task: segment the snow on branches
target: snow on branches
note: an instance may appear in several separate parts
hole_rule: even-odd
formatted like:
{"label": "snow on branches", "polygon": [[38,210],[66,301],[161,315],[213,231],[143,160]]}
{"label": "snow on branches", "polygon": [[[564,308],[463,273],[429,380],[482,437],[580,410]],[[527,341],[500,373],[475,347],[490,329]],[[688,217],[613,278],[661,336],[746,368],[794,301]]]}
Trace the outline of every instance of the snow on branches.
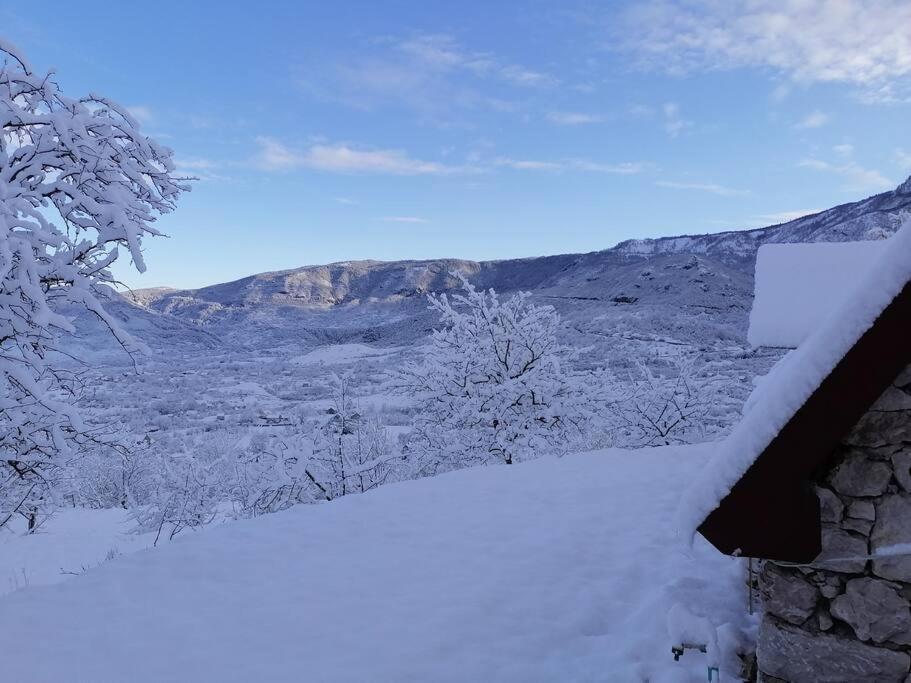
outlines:
{"label": "snow on branches", "polygon": [[74,329],[63,308],[88,311],[102,320],[128,352],[140,348],[106,311],[101,303],[113,278],[110,268],[124,248],[139,271],[145,270],[141,249],[144,236],[160,234],[152,225],[158,216],[172,211],[179,196],[190,187],[175,175],[171,151],[141,134],[138,125],[124,108],[94,93],[75,100],[62,94],[52,74],[37,75],[12,47],[0,41],[0,527],[14,514],[34,515],[36,507],[51,494],[53,478],[72,447],[93,438],[66,397],[76,379],[48,361],[60,334]]}
{"label": "snow on branches", "polygon": [[532,305],[529,293],[519,293],[502,302],[493,290],[479,291],[459,273],[452,274],[461,280],[462,292],[449,297],[445,294],[429,296],[430,307],[440,315],[441,328],[434,331],[422,361],[412,364],[403,374],[403,389],[419,398],[419,407],[408,448],[427,456],[426,473],[489,462],[513,463],[531,457],[535,452],[564,440],[568,429],[574,426],[584,415],[584,391],[572,385],[564,363],[570,351],[556,341],[561,318],[552,307]]}
{"label": "snow on branches", "polygon": [[395,474],[395,461],[401,459],[392,448],[385,429],[374,416],[367,415],[359,407],[353,377],[347,375],[332,377],[332,404],[317,427],[312,461],[308,464],[307,475],[319,492],[319,497],[328,500],[353,493],[361,493],[382,485]]}
{"label": "snow on branches", "polygon": [[705,440],[716,428],[713,413],[726,402],[717,378],[696,365],[693,359],[671,355],[655,368],[641,362],[635,364],[636,375],[624,381],[614,380],[610,388],[616,394],[606,405],[606,421],[612,440],[621,446],[638,448],[652,446],[692,443]]}

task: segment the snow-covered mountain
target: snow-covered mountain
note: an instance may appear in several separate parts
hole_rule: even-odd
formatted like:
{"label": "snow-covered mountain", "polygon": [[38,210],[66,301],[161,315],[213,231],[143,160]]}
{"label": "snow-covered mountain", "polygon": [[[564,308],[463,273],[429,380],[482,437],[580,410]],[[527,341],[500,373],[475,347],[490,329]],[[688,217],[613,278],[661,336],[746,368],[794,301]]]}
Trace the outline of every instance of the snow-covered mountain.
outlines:
{"label": "snow-covered mountain", "polygon": [[409,343],[425,335],[431,323],[426,311],[425,294],[450,290],[458,284],[451,271],[463,271],[475,284],[505,293],[526,289],[543,301],[553,304],[578,330],[598,334],[606,322],[636,328],[638,334],[670,336],[698,345],[711,344],[724,337],[743,340],[752,292],[752,273],[756,250],[764,243],[863,240],[893,233],[905,217],[911,216],[911,177],[894,190],[782,224],[754,230],[643,240],[630,240],[599,252],[484,262],[449,259],[392,262],[352,261],[260,274],[195,290],[154,289],[134,291],[131,301],[138,306],[120,310],[125,319],[141,319],[143,311],[179,320],[215,333],[218,338],[245,346],[286,342],[319,344],[328,342]]}
{"label": "snow-covered mountain", "polygon": [[649,255],[673,253],[690,253],[711,256],[732,264],[752,267],[758,247],[766,243],[795,243],[860,241],[892,234],[897,230],[904,218],[911,216],[911,176],[894,190],[882,193],[857,202],[845,204],[781,224],[752,230],[725,232],[707,235],[683,236],[644,240],[629,240],[621,243],[612,250],[632,255]]}
{"label": "snow-covered mountain", "polygon": [[[718,408],[717,423],[732,423],[756,376],[764,374],[781,355],[776,350],[750,348],[745,337],[753,292],[753,265],[758,245],[769,242],[858,240],[891,234],[911,211],[911,179],[895,190],[776,226],[752,231],[629,242],[599,252],[488,262],[453,260],[337,263],[262,274],[197,290],[145,289],[111,303],[109,310],[153,351],[140,360],[140,373],[96,320],[85,319],[67,351],[98,368],[100,389],[92,396],[92,409],[117,418],[140,434],[148,432],[147,403],[152,400],[164,416],[179,415],[183,429],[208,431],[214,419],[220,425],[244,425],[260,413],[280,415],[324,399],[332,372],[355,372],[364,398],[394,412],[385,424],[406,425],[408,406],[394,401],[382,384],[389,371],[413,355],[436,322],[424,296],[429,292],[450,290],[458,284],[451,271],[465,272],[475,284],[505,293],[529,289],[538,302],[555,305],[565,322],[564,341],[579,350],[576,362],[580,369],[606,367],[621,375],[638,362],[660,365],[669,357],[682,354],[724,384],[729,401]],[[330,368],[312,360],[325,357],[334,359]]]}

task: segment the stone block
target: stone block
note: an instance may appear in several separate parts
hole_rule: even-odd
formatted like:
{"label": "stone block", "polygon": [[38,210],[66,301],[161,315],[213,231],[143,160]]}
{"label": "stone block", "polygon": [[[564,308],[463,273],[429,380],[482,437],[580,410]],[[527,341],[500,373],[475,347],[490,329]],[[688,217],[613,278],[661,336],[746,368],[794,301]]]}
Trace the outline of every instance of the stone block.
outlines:
{"label": "stone block", "polygon": [[765,562],[760,570],[759,585],[763,598],[763,607],[766,612],[773,614],[790,623],[799,625],[807,620],[815,611],[819,597],[818,589],[798,573],[778,566],[771,562]]}
{"label": "stone block", "polygon": [[911,492],[911,448],[905,447],[891,455],[891,460],[895,477],[902,489],[907,492]]}
{"label": "stone block", "polygon": [[898,411],[911,411],[911,395],[902,389],[895,386],[890,386],[877,400],[870,409],[874,411],[883,411],[887,412]]}
{"label": "stone block", "polygon": [[868,537],[875,522],[868,520],[849,518],[843,521],[841,525],[844,529],[858,533]]}
{"label": "stone block", "polygon": [[889,641],[899,644],[911,644],[911,604],[899,594],[899,586],[889,582],[867,577],[848,580],[844,594],[837,597],[831,603],[831,615],[850,625],[859,639],[879,643]]}
{"label": "stone block", "polygon": [[911,385],[911,365],[909,365],[900,373],[893,383],[894,386],[903,387]]}
{"label": "stone block", "polygon": [[911,441],[911,421],[905,411],[888,412],[878,411],[869,411],[861,419],[846,438],[845,442],[855,446],[872,447],[878,447],[893,444],[900,444],[905,441]]}
{"label": "stone block", "polygon": [[908,654],[865,644],[856,640],[828,634],[812,634],[794,626],[777,622],[770,618],[765,618],[761,625],[757,652],[759,668],[766,676],[772,676],[794,683],[818,683],[822,681],[836,682],[901,683],[908,674],[911,660]]}
{"label": "stone block", "polygon": [[824,487],[816,487],[816,491],[820,504],[820,509],[821,521],[837,523],[841,521],[844,511],[844,505],[837,495],[829,489]]}
{"label": "stone block", "polygon": [[863,520],[875,521],[875,507],[872,501],[864,500],[854,500],[848,507],[848,517]]}
{"label": "stone block", "polygon": [[843,529],[829,525],[823,523],[822,530],[822,551],[813,563],[829,570],[850,573],[862,573],[866,567],[866,559],[842,559],[846,558],[862,558],[869,554],[867,539],[853,534]]}
{"label": "stone block", "polygon": [[843,461],[830,476],[832,487],[840,494],[848,496],[872,497],[883,494],[892,476],[892,468],[888,462],[870,459],[861,451],[851,449],[846,455]]}
{"label": "stone block", "polygon": [[839,595],[841,591],[839,587],[830,585],[825,585],[820,588],[820,592],[825,598],[830,599],[834,598]]}
{"label": "stone block", "polygon": [[[902,493],[883,497],[876,505],[876,522],[871,533],[870,546],[873,554],[882,549],[894,545],[911,543],[911,496]],[[911,556],[906,555],[877,559],[873,561],[873,573],[880,577],[893,580],[911,582]]]}

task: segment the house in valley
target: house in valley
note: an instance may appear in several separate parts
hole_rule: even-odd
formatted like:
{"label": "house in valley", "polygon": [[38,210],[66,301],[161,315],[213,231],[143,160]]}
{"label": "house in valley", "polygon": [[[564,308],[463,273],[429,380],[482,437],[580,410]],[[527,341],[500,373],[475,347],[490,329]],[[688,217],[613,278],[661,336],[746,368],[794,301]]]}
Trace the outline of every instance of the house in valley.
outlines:
{"label": "house in valley", "polygon": [[757,656],[760,681],[907,681],[911,671],[911,220],[890,239],[866,243],[771,245],[760,248],[756,270],[756,292],[749,333],[751,344],[794,348],[759,383],[744,409],[744,416],[685,495],[681,508],[681,523],[687,531],[697,531],[723,553],[758,559],[762,610]]}

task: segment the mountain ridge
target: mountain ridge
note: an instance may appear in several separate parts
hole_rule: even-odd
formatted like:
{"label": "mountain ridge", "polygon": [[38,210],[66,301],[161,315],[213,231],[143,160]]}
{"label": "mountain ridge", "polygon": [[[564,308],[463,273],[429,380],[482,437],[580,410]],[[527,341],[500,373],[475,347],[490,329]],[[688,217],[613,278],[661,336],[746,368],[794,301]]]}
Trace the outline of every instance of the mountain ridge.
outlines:
{"label": "mountain ridge", "polygon": [[458,281],[449,274],[457,269],[481,286],[491,286],[505,292],[525,287],[535,289],[551,287],[561,272],[582,263],[603,262],[605,266],[662,255],[681,254],[709,257],[752,276],[752,263],[757,249],[764,243],[831,241],[850,241],[883,237],[895,231],[904,219],[911,216],[911,181],[910,177],[895,189],[779,224],[739,231],[625,240],[609,248],[590,252],[481,261],[453,258],[383,261],[371,259],[352,260],[258,273],[231,281],[193,289],[179,289],[164,287],[134,290],[127,298],[148,309],[166,312],[185,307],[189,302],[221,306],[269,302],[279,305],[310,306],[317,310],[342,304],[390,302],[431,291],[446,291],[458,286]]}

